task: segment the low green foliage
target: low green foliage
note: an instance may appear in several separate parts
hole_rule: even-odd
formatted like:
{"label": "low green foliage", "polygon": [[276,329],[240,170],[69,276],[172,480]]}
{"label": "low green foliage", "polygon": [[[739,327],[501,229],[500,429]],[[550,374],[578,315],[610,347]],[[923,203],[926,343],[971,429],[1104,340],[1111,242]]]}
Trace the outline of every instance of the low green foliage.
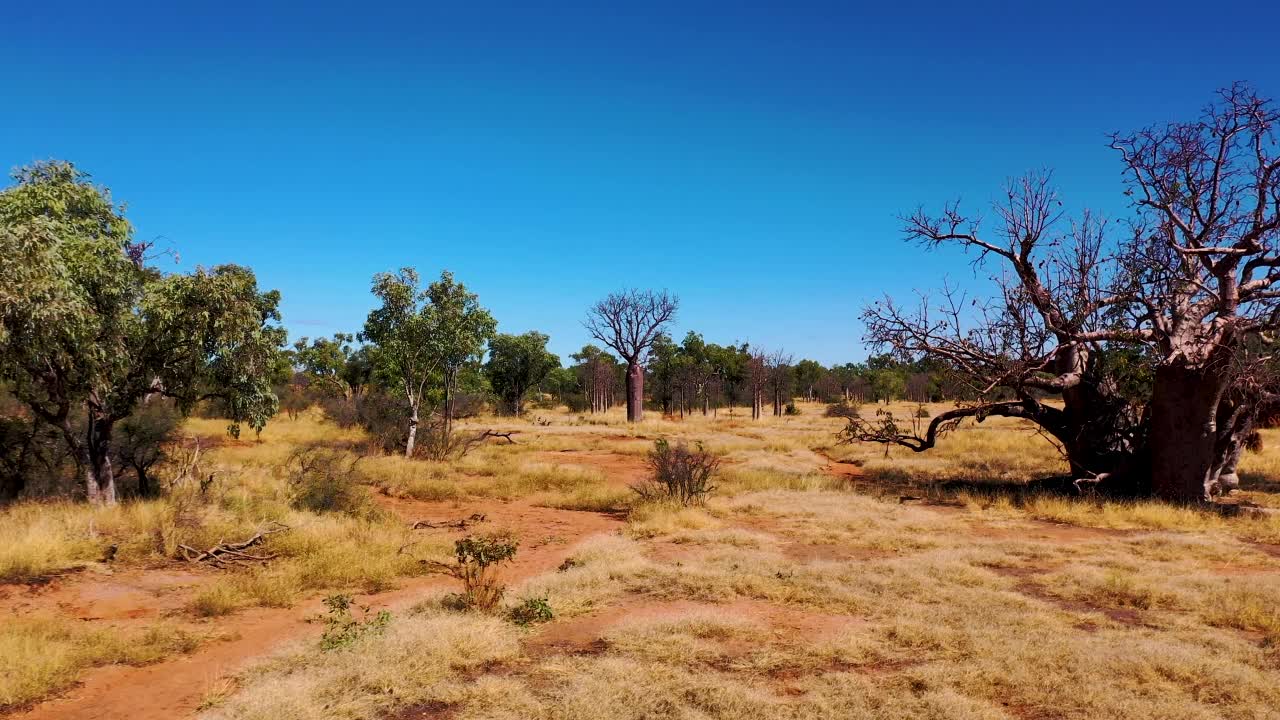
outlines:
{"label": "low green foliage", "polygon": [[324,604],[328,609],[328,613],[324,620],[326,626],[321,639],[321,649],[327,651],[348,646],[366,635],[382,633],[389,624],[392,617],[389,611],[383,610],[370,617],[370,606],[358,606],[359,616],[353,611],[353,599],[350,595],[336,594],[325,597]]}
{"label": "low green foliage", "polygon": [[555,617],[551,606],[546,597],[535,597],[526,599],[508,612],[508,618],[517,625],[524,626],[548,622]]}
{"label": "low green foliage", "polygon": [[464,593],[446,598],[443,604],[448,609],[490,611],[499,603],[505,592],[496,575],[496,566],[511,561],[517,552],[518,542],[508,534],[489,534],[488,535],[470,536],[457,540],[455,544],[455,564],[434,563],[435,568],[462,581]]}

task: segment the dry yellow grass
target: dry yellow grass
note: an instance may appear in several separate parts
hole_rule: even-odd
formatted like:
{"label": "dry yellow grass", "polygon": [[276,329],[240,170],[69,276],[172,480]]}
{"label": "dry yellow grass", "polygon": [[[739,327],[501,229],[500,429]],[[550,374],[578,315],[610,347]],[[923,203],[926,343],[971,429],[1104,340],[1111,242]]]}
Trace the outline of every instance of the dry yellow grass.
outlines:
{"label": "dry yellow grass", "polygon": [[[209,718],[384,718],[415,709],[466,719],[775,718],[1268,718],[1280,704],[1280,563],[1268,543],[1280,542],[1277,520],[1236,517],[1155,502],[1115,502],[1008,491],[1000,487],[1064,471],[1054,448],[1018,422],[997,419],[953,434],[929,454],[834,443],[841,420],[822,417],[822,406],[802,404],[801,416],[751,421],[741,413],[627,424],[618,410],[599,418],[538,410],[547,425],[499,417],[462,422],[462,430],[519,429],[517,445],[492,443],[453,463],[429,463],[388,456],[362,459],[359,480],[390,496],[456,502],[522,499],[565,509],[630,512],[622,533],[597,536],[573,548],[563,568],[509,587],[504,607],[544,597],[556,613],[551,624],[525,630],[492,616],[444,613],[435,599],[393,619],[386,632],[327,653],[311,642],[294,646],[210,697]],[[340,431],[311,416],[270,426],[260,442],[229,445],[209,452],[218,481],[202,504],[174,498],[102,511],[72,505],[21,506],[5,511],[2,538],[29,541],[27,550],[0,551],[0,572],[19,578],[95,560],[107,541],[124,540],[122,562],[157,561],[174,545],[278,518],[295,529],[270,541],[282,558],[265,568],[225,576],[193,599],[192,612],[216,617],[248,604],[281,605],[324,588],[382,589],[420,568],[415,559],[445,555],[445,540],[398,555],[408,531],[383,517],[295,511],[279,468],[295,446],[316,442],[353,447],[360,434]],[[548,459],[552,451],[609,453],[635,463],[657,438],[703,442],[726,462],[715,493],[704,508],[639,503],[612,472]],[[1280,507],[1280,433],[1266,431],[1267,449],[1244,462],[1247,499]],[[537,640],[580,623],[594,629],[591,644],[540,645]],[[861,463],[868,476],[853,481],[826,473],[827,457]],[[989,483],[990,488],[940,493],[929,488],[940,479]],[[904,487],[950,504],[946,507],[897,502]],[[193,421],[192,431],[213,436],[218,421]]]}
{"label": "dry yellow grass", "polygon": [[143,631],[122,631],[114,629],[91,629],[76,621],[50,616],[7,617],[0,627],[0,675],[0,711],[38,699],[73,684],[81,672],[92,666],[115,663],[144,664],[176,652],[190,652],[201,640],[190,632],[165,624],[155,625]]}
{"label": "dry yellow grass", "polygon": [[[598,720],[606,718],[998,718],[1047,716],[1065,718],[1266,718],[1280,702],[1280,658],[1276,653],[1280,571],[1265,553],[1214,531],[1062,534],[1048,526],[1018,518],[991,521],[964,511],[943,512],[842,493],[775,490],[713,501],[706,511],[656,505],[636,509],[626,537],[601,536],[578,549],[564,570],[531,579],[515,590],[514,597],[547,597],[562,623],[585,613],[618,613],[589,652],[526,653],[510,643],[520,630],[488,624],[475,632],[505,638],[501,660],[469,681],[441,674],[406,692],[399,675],[383,681],[379,661],[401,641],[383,638],[339,661],[349,674],[332,681],[330,662],[304,650],[268,665],[268,677],[289,677],[302,691],[250,673],[245,693],[209,716],[220,718],[266,717],[244,698],[268,698],[276,720],[313,717],[315,686],[340,717],[376,718],[430,698],[458,718]],[[676,559],[652,552],[665,544],[684,548]],[[1260,576],[1224,576],[1224,565]],[[302,692],[295,705],[282,696]]]}

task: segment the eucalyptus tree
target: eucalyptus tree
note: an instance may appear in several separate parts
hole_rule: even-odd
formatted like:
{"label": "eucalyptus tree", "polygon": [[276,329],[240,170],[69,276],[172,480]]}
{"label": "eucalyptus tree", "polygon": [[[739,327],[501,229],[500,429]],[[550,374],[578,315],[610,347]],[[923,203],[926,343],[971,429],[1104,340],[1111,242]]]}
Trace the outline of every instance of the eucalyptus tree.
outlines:
{"label": "eucalyptus tree", "polygon": [[406,267],[395,273],[379,273],[373,277],[371,293],[381,301],[381,305],[370,312],[360,335],[361,339],[371,343],[370,357],[383,382],[402,394],[409,408],[405,452],[406,458],[414,455],[423,399],[433,375],[438,372],[438,361],[431,344],[434,323],[430,303],[420,285],[420,278],[416,270]]}
{"label": "eucalyptus tree", "polygon": [[347,377],[347,365],[355,353],[351,344],[354,339],[354,335],[343,333],[336,333],[331,339],[322,337],[313,339],[303,337],[295,342],[293,356],[295,365],[323,395],[334,397],[347,395],[351,390]]}
{"label": "eucalyptus tree", "polygon": [[492,389],[514,415],[520,416],[523,411],[523,400],[528,391],[542,383],[552,371],[560,368],[560,358],[547,350],[548,336],[535,330],[520,335],[498,334],[490,341],[489,359],[485,367]]}
{"label": "eucalyptus tree", "polygon": [[406,267],[395,273],[379,273],[373,277],[372,291],[382,304],[370,312],[359,338],[372,344],[368,351],[371,363],[383,380],[403,395],[408,406],[408,430],[405,442],[405,456],[414,456],[424,401],[430,391],[438,387],[441,393],[439,449],[447,450],[452,429],[453,401],[459,371],[467,361],[477,358],[497,326],[491,314],[479,305],[477,296],[455,281],[451,272],[442,272],[439,280],[423,288],[417,270]]}
{"label": "eucalyptus tree", "polygon": [[678,298],[665,291],[659,292],[630,289],[610,295],[593,305],[584,324],[593,337],[615,351],[626,365],[625,383],[628,422],[642,421],[644,398],[644,366],[650,349],[656,338],[674,318],[678,308]]}
{"label": "eucalyptus tree", "polygon": [[148,264],[149,244],[134,241],[132,227],[107,190],[91,184],[88,175],[66,162],[50,161],[15,171],[15,184],[0,193],[0,376],[37,421],[58,429],[75,456],[89,501],[110,504],[117,500],[112,448],[115,425],[131,414],[145,397],[157,394],[173,398],[184,412],[202,400],[222,399],[235,434],[243,422],[260,430],[278,407],[270,382],[278,366],[285,332],[278,325],[278,292],[260,292],[252,270],[229,264],[185,274],[165,274]]}
{"label": "eucalyptus tree", "polygon": [[452,273],[444,271],[436,282],[431,283],[424,294],[429,303],[432,328],[428,341],[428,350],[433,356],[442,376],[443,401],[442,405],[443,433],[446,439],[451,435],[458,374],[465,363],[479,359],[489,339],[493,337],[497,323],[490,313],[479,305],[478,295],[468,291],[463,284],[456,282]]}

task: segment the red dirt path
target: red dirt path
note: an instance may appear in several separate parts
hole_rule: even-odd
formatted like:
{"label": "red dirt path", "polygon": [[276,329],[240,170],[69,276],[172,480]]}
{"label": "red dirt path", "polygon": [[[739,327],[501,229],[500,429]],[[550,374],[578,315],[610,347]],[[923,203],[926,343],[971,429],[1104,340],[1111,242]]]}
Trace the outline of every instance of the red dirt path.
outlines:
{"label": "red dirt path", "polygon": [[[192,716],[207,693],[230,682],[235,673],[287,643],[320,632],[305,619],[322,611],[318,596],[290,608],[252,608],[208,624],[174,617],[195,629],[214,630],[228,639],[208,641],[189,655],[171,658],[146,667],[116,665],[88,670],[81,684],[57,698],[5,715],[8,720],[174,720]],[[113,576],[81,575],[60,580],[41,592],[23,593],[0,600],[0,611],[57,610],[107,627],[148,620],[178,610],[211,573],[130,570]],[[436,503],[380,497],[379,501],[406,520],[461,518],[478,512],[486,515],[485,529],[512,531],[523,540],[517,559],[505,571],[510,582],[553,570],[569,556],[578,540],[619,527],[622,520],[606,515],[538,507],[523,502],[475,501]],[[432,590],[449,585],[450,579],[434,576],[403,580],[400,589],[361,598],[363,603],[396,611],[409,606]]]}

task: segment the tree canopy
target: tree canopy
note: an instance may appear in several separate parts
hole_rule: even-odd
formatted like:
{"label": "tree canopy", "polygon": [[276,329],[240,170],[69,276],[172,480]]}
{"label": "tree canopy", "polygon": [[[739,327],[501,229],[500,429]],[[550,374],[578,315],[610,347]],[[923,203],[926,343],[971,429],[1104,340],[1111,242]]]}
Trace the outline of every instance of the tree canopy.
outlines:
{"label": "tree canopy", "polygon": [[90,500],[114,503],[116,492],[111,452],[115,423],[129,416],[146,395],[172,396],[186,411],[201,400],[218,399],[225,404],[235,433],[242,422],[260,430],[274,413],[278,404],[270,384],[285,332],[278,324],[279,293],[259,291],[253,271],[229,264],[185,274],[165,274],[147,263],[151,244],[136,242],[122,207],[71,163],[52,161],[20,169],[13,175],[16,184],[0,193],[0,375],[38,421],[58,429],[73,450]]}

